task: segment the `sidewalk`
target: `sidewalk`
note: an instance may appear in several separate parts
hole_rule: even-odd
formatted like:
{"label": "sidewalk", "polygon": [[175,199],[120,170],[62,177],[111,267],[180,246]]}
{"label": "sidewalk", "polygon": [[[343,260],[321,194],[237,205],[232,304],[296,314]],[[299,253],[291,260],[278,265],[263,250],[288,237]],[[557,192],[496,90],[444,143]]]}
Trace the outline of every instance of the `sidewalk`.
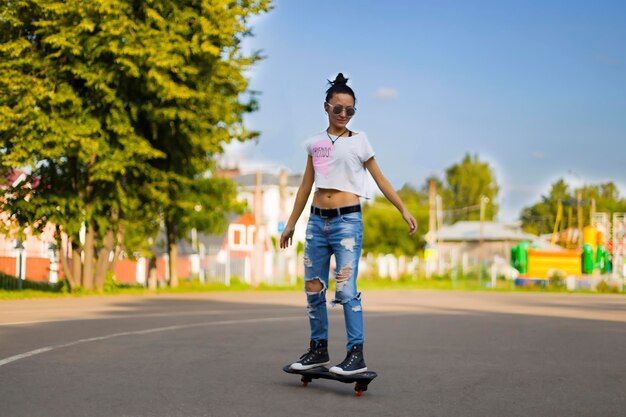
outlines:
{"label": "sidewalk", "polygon": [[[496,293],[449,291],[416,290],[412,291],[365,291],[362,296],[365,311],[378,312],[435,312],[439,314],[468,314],[485,312],[526,315],[626,322],[626,298],[619,295],[601,295],[530,293]],[[23,324],[32,322],[97,319],[118,317],[126,311],[129,315],[135,314],[137,309],[126,306],[129,302],[150,304],[150,300],[204,300],[253,305],[268,305],[305,308],[305,297],[301,291],[264,291],[260,292],[251,291],[247,292],[219,292],[180,294],[105,296],[51,299],[11,300],[0,301],[0,325]]]}

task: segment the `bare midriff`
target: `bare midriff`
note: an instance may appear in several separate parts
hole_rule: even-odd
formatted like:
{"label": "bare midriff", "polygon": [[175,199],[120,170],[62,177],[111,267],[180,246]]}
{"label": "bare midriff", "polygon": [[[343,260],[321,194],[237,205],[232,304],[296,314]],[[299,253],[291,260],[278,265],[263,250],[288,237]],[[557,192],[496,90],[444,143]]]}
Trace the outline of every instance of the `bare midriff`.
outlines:
{"label": "bare midriff", "polygon": [[359,197],[354,193],[332,189],[318,189],[314,194],[313,205],[320,208],[335,208],[358,204],[360,203]]}

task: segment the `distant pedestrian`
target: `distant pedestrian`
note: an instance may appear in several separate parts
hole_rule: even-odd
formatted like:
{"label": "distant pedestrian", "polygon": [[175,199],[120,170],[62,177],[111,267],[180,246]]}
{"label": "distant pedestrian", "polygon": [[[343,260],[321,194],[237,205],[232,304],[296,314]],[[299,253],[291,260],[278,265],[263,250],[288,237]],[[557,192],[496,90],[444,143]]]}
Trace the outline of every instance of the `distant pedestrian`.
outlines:
{"label": "distant pedestrian", "polygon": [[383,175],[374,157],[374,152],[365,133],[352,131],[346,127],[356,112],[356,97],[343,74],[339,73],[326,92],[324,108],[328,116],[328,127],[305,142],[308,155],[305,171],[297,193],[293,209],[280,239],[280,248],[287,248],[291,243],[295,226],[305,206],[314,183],[316,188],[307,229],[304,255],[305,281],[311,337],[309,350],[290,366],[295,370],[305,370],[330,363],[328,352],[328,318],[326,306],[326,292],[329,280],[330,257],[334,254],[336,262],[336,293],[332,305],[339,304],[343,306],[347,340],[347,355],[343,362],[330,368],[330,372],[342,375],[356,374],[367,370],[363,354],[364,335],[361,296],[356,284],[363,234],[363,223],[359,198],[370,198],[366,169],[370,173],[384,196],[399,210],[409,227],[409,234],[413,235],[417,228],[417,223],[389,182]]}

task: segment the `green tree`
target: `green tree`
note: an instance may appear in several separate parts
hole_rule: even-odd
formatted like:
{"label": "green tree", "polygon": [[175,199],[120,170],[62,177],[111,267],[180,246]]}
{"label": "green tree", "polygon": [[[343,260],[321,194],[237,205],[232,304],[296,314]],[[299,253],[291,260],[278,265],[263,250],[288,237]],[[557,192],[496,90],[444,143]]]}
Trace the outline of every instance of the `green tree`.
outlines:
{"label": "green tree", "polygon": [[[542,195],[539,202],[523,209],[520,216],[524,230],[535,234],[545,234],[553,232],[556,221],[559,203],[564,207],[562,215],[565,223],[570,222],[572,227],[576,227],[578,215],[577,210],[579,193],[581,197],[582,210],[586,214],[591,210],[591,206],[595,204],[595,212],[607,212],[610,217],[616,212],[626,212],[626,198],[622,198],[616,185],[612,182],[584,185],[571,191],[569,186],[563,178],[552,184],[548,195]],[[582,218],[584,226],[589,224],[589,215],[583,215]]]}
{"label": "green tree", "polygon": [[[86,45],[91,33],[97,32],[107,33],[96,26],[104,26],[95,12],[98,6],[89,2],[20,1],[2,3],[0,23],[0,132],[2,165],[5,169],[22,168],[29,174],[28,187],[14,188],[2,205],[20,227],[41,231],[49,224],[57,225],[57,246],[60,247],[62,233],[69,237],[72,248],[72,268],[64,262],[65,273],[71,285],[89,288],[102,285],[107,269],[111,268],[108,258],[121,224],[120,214],[128,208],[123,205],[129,201],[129,192],[121,187],[118,180],[150,175],[148,160],[161,156],[146,140],[135,133],[124,102],[116,97],[114,58],[97,58],[98,52]],[[85,238],[81,243],[80,234],[84,229]]]}
{"label": "green tree", "polygon": [[460,220],[480,220],[480,210],[461,210],[472,207],[479,208],[481,196],[489,197],[489,201],[485,207],[485,220],[491,220],[496,217],[498,210],[497,198],[499,189],[495,175],[488,163],[480,161],[477,155],[466,154],[460,163],[455,164],[445,170],[445,190],[443,195],[447,197],[444,201],[444,209],[451,213],[447,221],[454,222]]}
{"label": "green tree", "polygon": [[[202,175],[211,165],[212,156],[222,152],[222,145],[232,140],[247,140],[258,136],[257,132],[248,132],[242,122],[242,114],[256,110],[257,105],[255,95],[248,90],[248,82],[242,74],[261,58],[258,53],[244,54],[241,49],[242,38],[251,35],[246,23],[248,17],[269,10],[268,1],[214,1],[197,5],[195,1],[163,1],[143,6],[137,16],[142,25],[136,33],[137,46],[151,45],[136,52],[133,47],[124,58],[136,71],[135,76],[127,86],[125,97],[137,128],[152,145],[167,157],[151,160],[152,165],[167,176],[165,187],[167,198],[159,208],[166,234],[170,268],[170,286],[176,286],[178,279],[176,269],[176,241],[187,236],[192,228],[215,233],[224,222],[217,221],[215,214],[238,208],[235,187],[225,185],[227,181]],[[205,208],[197,212],[196,207]]]}
{"label": "green tree", "polygon": [[499,189],[494,173],[488,164],[479,160],[477,155],[471,157],[468,153],[462,160],[446,169],[445,180],[434,178],[428,178],[419,190],[407,185],[397,192],[418,222],[418,231],[412,238],[406,234],[406,225],[393,206],[383,197],[376,197],[372,203],[364,207],[364,222],[365,228],[363,246],[363,252],[413,255],[425,245],[424,236],[428,231],[429,219],[429,179],[435,179],[437,194],[442,198],[445,222],[453,222],[461,220],[479,220],[480,196],[489,197],[489,202],[486,206],[485,219],[489,220],[494,218],[499,207],[496,202]]}
{"label": "green tree", "polygon": [[588,204],[593,201],[596,212],[605,212],[611,214],[617,212],[626,212],[626,198],[622,198],[616,185],[611,180],[609,182],[598,184],[585,185],[576,189],[574,194],[576,194],[580,191],[582,199]]}
{"label": "green tree", "polygon": [[573,196],[569,189],[568,185],[563,179],[559,179],[551,185],[550,191],[548,195],[543,195],[540,197],[541,201],[529,207],[524,208],[520,216],[523,230],[537,235],[541,234],[552,233],[556,220],[558,206],[560,202],[573,200]]}
{"label": "green tree", "polygon": [[414,189],[410,185],[406,185],[397,192],[418,223],[418,232],[413,236],[409,236],[407,232],[407,226],[395,207],[383,196],[377,196],[372,203],[364,206],[364,226],[363,249],[364,253],[406,255],[413,256],[424,246],[423,235],[427,231],[428,219],[428,199],[427,195]]}
{"label": "green tree", "polygon": [[[108,261],[110,253],[124,241],[129,245],[156,233],[161,222],[174,231],[171,236],[182,237],[190,226],[212,229],[224,225],[217,214],[236,206],[233,189],[220,180],[204,175],[214,154],[221,152],[223,142],[253,138],[255,133],[246,131],[241,121],[242,114],[255,109],[255,98],[243,99],[248,87],[242,72],[258,59],[258,54],[243,56],[240,46],[242,38],[250,34],[246,19],[269,8],[267,1],[161,1],[139,2],[124,0],[85,1],[28,0],[0,4],[0,158],[4,169],[23,168],[29,175],[29,187],[20,186],[12,190],[1,206],[20,227],[40,231],[49,224],[56,224],[58,247],[63,233],[69,237],[73,255],[72,266],[62,265],[72,286],[101,287],[106,272],[114,266]],[[203,202],[198,213],[192,199]],[[131,227],[136,233],[124,233]]]}

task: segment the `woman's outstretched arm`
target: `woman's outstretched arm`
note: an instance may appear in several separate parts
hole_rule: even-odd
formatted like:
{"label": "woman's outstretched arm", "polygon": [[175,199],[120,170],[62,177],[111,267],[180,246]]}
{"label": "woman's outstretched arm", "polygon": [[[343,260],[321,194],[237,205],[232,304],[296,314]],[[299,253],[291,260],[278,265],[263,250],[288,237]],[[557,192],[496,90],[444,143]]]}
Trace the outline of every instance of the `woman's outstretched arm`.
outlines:
{"label": "woman's outstretched arm", "polygon": [[312,161],[312,157],[308,155],[306,166],[301,183],[298,190],[292,211],[284,230],[281,235],[280,242],[280,247],[285,248],[291,245],[295,226],[305,206],[311,191],[314,180],[314,171]]}
{"label": "woman's outstretched arm", "polygon": [[409,227],[409,235],[413,235],[417,229],[417,222],[408,210],[397,193],[393,188],[388,180],[384,176],[375,159],[373,157],[364,163],[366,168],[372,176],[378,187],[386,198],[396,207]]}

